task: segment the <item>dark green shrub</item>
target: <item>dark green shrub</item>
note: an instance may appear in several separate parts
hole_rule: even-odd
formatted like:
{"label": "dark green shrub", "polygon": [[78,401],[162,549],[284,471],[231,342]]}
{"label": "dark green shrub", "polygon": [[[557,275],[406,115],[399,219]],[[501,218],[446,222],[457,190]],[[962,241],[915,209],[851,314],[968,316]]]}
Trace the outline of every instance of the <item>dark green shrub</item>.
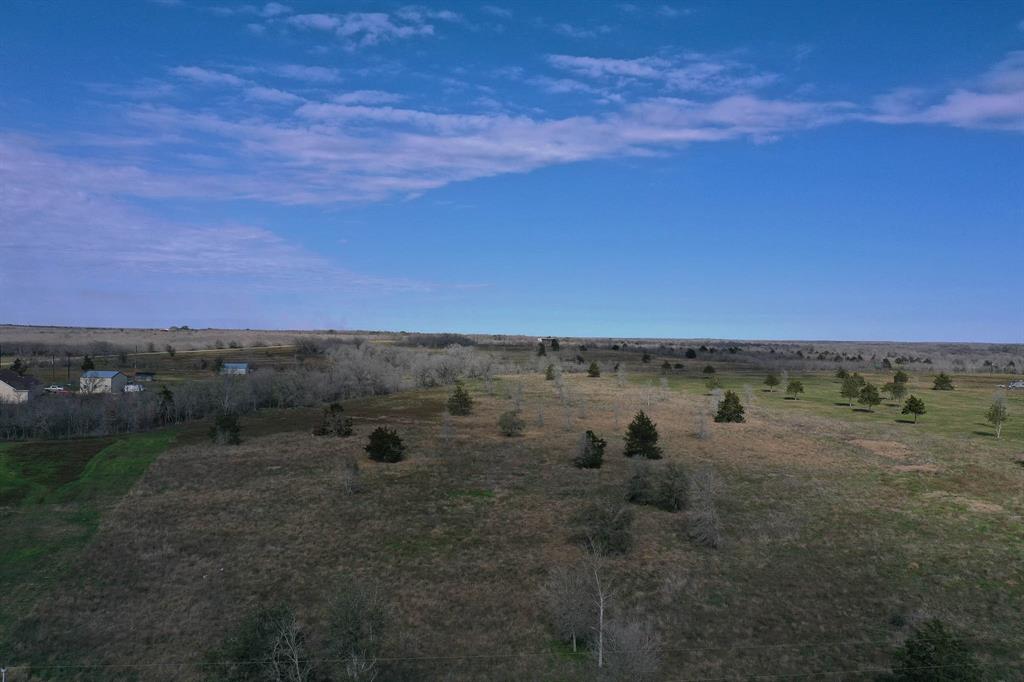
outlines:
{"label": "dark green shrub", "polygon": [[458,383],[448,400],[447,405],[450,414],[463,416],[471,413],[473,401],[468,392],[462,384]]}
{"label": "dark green shrub", "polygon": [[949,391],[954,390],[954,385],[951,377],[944,373],[941,373],[935,377],[933,383],[933,390],[947,390]]}
{"label": "dark green shrub", "polygon": [[581,437],[573,463],[577,468],[600,468],[603,462],[603,456],[606,445],[606,440],[599,438],[592,430],[587,430]]}
{"label": "dark green shrub", "polygon": [[696,351],[692,348],[688,348],[685,353],[685,357],[689,359],[694,359],[698,356],[697,355]]}
{"label": "dark green shrub", "polygon": [[719,377],[715,375],[709,375],[705,380],[705,386],[709,392],[717,388],[721,388],[722,383]]}
{"label": "dark green shrub", "polygon": [[801,380],[792,379],[788,381],[786,388],[786,394],[795,399],[799,399],[799,395],[804,392],[804,386]]}
{"label": "dark green shrub", "polygon": [[209,438],[215,443],[219,445],[235,445],[241,443],[240,434],[240,428],[237,415],[230,413],[225,413],[216,417],[214,423],[209,432]]}
{"label": "dark green shrub", "polygon": [[641,359],[642,363],[648,363],[651,361],[651,357],[649,353],[645,352],[644,352]]}
{"label": "dark green shrub", "polygon": [[510,410],[501,414],[498,421],[500,430],[506,437],[510,437],[519,435],[525,430],[525,422],[520,416],[518,411]]}
{"label": "dark green shrub", "polygon": [[600,377],[601,374],[599,365],[595,362],[591,362],[589,366],[588,372],[588,376],[592,378]]}
{"label": "dark green shrub", "polygon": [[371,433],[368,443],[364,448],[372,460],[382,462],[393,463],[401,461],[404,457],[405,447],[395,430],[385,427],[378,427]]}
{"label": "dark green shrub", "polygon": [[661,459],[661,449],[657,444],[659,437],[656,426],[644,412],[640,411],[636,415],[628,427],[625,438],[624,456],[629,457],[639,456],[648,459]]}
{"label": "dark green shrub", "polygon": [[88,371],[95,369],[95,363],[89,355],[85,355],[82,362],[81,369],[83,372]]}
{"label": "dark green shrub", "polygon": [[549,364],[546,369],[545,374],[545,380],[554,380],[556,375],[555,373],[555,369],[553,364]]}
{"label": "dark green shrub", "polygon": [[705,374],[713,374],[716,372],[715,368],[711,365],[710,364],[705,366],[701,371]]}
{"label": "dark green shrub", "polygon": [[981,679],[981,667],[967,643],[955,633],[947,629],[940,620],[933,619],[916,627],[901,648],[894,653],[891,675],[883,676],[879,679],[897,682],[971,682]]}
{"label": "dark green shrub", "polygon": [[780,379],[774,373],[770,373],[765,377],[764,384],[768,387],[769,391],[774,391],[775,387],[780,384]]}
{"label": "dark green shrub", "polygon": [[861,388],[858,398],[858,402],[863,405],[867,406],[868,410],[871,411],[873,407],[881,403],[881,397],[877,387],[870,383],[866,383]]}
{"label": "dark green shrub", "polygon": [[912,414],[914,417],[914,422],[916,423],[919,416],[926,413],[925,405],[923,400],[913,395],[908,397],[901,411],[902,414]]}
{"label": "dark green shrub", "polygon": [[724,423],[739,423],[745,421],[744,413],[744,409],[740,402],[738,395],[732,391],[726,391],[722,401],[714,418],[715,422]]}

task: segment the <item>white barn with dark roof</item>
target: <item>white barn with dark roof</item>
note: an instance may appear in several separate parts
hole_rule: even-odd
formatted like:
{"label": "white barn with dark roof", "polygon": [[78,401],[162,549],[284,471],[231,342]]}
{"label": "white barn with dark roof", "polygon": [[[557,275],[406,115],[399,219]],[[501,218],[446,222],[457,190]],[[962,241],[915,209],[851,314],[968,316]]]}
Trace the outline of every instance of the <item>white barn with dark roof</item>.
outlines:
{"label": "white barn with dark roof", "polygon": [[90,370],[83,373],[80,378],[80,392],[87,394],[114,393],[122,393],[127,382],[127,377],[119,371],[113,370]]}
{"label": "white barn with dark roof", "polygon": [[36,378],[29,375],[21,375],[11,370],[0,370],[0,402],[11,403],[17,403],[26,402],[41,393],[42,386]]}

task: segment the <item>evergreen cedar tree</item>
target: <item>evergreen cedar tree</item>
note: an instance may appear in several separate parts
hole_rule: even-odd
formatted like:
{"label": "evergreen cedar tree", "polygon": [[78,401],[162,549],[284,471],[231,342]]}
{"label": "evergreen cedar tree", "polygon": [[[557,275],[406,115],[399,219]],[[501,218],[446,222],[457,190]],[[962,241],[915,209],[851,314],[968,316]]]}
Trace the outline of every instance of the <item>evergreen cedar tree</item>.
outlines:
{"label": "evergreen cedar tree", "polygon": [[9,368],[12,371],[22,377],[25,373],[27,368],[22,362],[20,358],[16,358],[15,360]]}
{"label": "evergreen cedar tree", "polygon": [[773,373],[769,373],[764,380],[764,384],[768,386],[770,391],[774,391],[774,388],[780,384],[780,379]]}
{"label": "evergreen cedar tree", "polygon": [[651,359],[650,353],[644,352],[641,359],[643,363],[649,363]]}
{"label": "evergreen cedar tree", "polygon": [[236,445],[241,443],[240,434],[240,429],[237,415],[230,413],[224,413],[217,417],[209,432],[209,436],[211,440],[218,444],[231,445]]}
{"label": "evergreen cedar tree", "polygon": [[625,439],[625,447],[623,452],[626,457],[633,457],[637,456],[649,459],[661,459],[661,449],[657,444],[659,436],[657,432],[656,426],[644,412],[640,411],[636,415],[628,427]]}
{"label": "evergreen cedar tree", "polygon": [[711,364],[707,365],[703,368],[702,372],[706,374],[714,374],[716,370]]}
{"label": "evergreen cedar tree", "polygon": [[706,378],[705,383],[706,388],[710,391],[716,388],[720,388],[722,384],[720,379],[716,376],[713,375]]}
{"label": "evergreen cedar tree", "polygon": [[553,338],[551,342],[551,349],[554,351],[559,351],[560,349],[560,344],[558,339],[557,338]]}
{"label": "evergreen cedar tree", "polygon": [[689,359],[694,359],[698,356],[695,350],[691,348],[688,348],[685,353],[685,357]]}
{"label": "evergreen cedar tree", "polygon": [[320,436],[333,435],[344,437],[352,435],[353,431],[353,420],[344,416],[344,410],[341,404],[335,402],[324,408],[321,417],[321,422],[313,429],[313,435]]}
{"label": "evergreen cedar tree", "polygon": [[364,448],[372,460],[380,462],[394,463],[403,460],[405,447],[395,430],[385,427],[378,427],[371,433],[367,444]]}
{"label": "evergreen cedar tree", "polygon": [[447,405],[450,414],[455,415],[462,416],[470,414],[472,410],[472,399],[469,394],[461,383],[459,383],[449,398]]}
{"label": "evergreen cedar tree", "polygon": [[665,360],[662,364],[662,371],[667,372],[671,371],[672,367],[671,363],[667,360]]}
{"label": "evergreen cedar tree", "polygon": [[549,364],[545,372],[545,380],[555,380],[555,372],[553,364]]}
{"label": "evergreen cedar tree", "polygon": [[588,376],[594,378],[600,377],[601,372],[599,367],[596,362],[591,362],[588,371]]}
{"label": "evergreen cedar tree", "polygon": [[954,385],[951,377],[943,373],[941,373],[934,378],[933,390],[954,390]]}
{"label": "evergreen cedar tree", "polygon": [[899,370],[895,372],[893,378],[893,382],[899,384],[905,384],[909,382],[910,377],[904,370]]}
{"label": "evergreen cedar tree", "polygon": [[724,423],[740,423],[745,421],[744,414],[744,409],[740,402],[738,395],[732,391],[726,391],[725,395],[714,418],[715,422]]}
{"label": "evergreen cedar tree", "polygon": [[537,356],[546,356],[546,350],[543,342],[539,342],[538,344],[537,351]]}
{"label": "evergreen cedar tree", "polygon": [[688,500],[689,481],[684,469],[674,463],[670,463],[659,472],[655,481],[655,473],[648,464],[637,464],[627,485],[626,500],[630,503],[653,506],[664,511],[676,512],[686,508]]}
{"label": "evergreen cedar tree", "polygon": [[926,412],[924,401],[912,394],[907,400],[901,411],[902,414],[912,414],[914,417],[914,422],[916,423],[919,415],[925,414]]}
{"label": "evergreen cedar tree", "polygon": [[846,379],[850,374],[843,368],[839,368],[835,374],[836,378],[842,379]]}
{"label": "evergreen cedar tree", "polygon": [[607,443],[604,439],[600,438],[591,430],[588,430],[583,434],[577,455],[573,460],[573,464],[578,468],[600,468],[603,462],[603,455]]}
{"label": "evergreen cedar tree", "polygon": [[93,361],[89,355],[85,355],[81,367],[82,372],[89,371],[95,369],[95,365]]}
{"label": "evergreen cedar tree", "polygon": [[881,403],[881,399],[877,387],[870,383],[866,383],[861,388],[858,398],[859,403],[867,406],[870,412],[874,406]]}
{"label": "evergreen cedar tree", "polygon": [[884,385],[882,391],[890,396],[894,400],[899,401],[906,395],[907,389],[905,383],[893,381]]}
{"label": "evergreen cedar tree", "polygon": [[804,392],[804,386],[801,380],[789,380],[786,389],[786,393],[796,399]]}

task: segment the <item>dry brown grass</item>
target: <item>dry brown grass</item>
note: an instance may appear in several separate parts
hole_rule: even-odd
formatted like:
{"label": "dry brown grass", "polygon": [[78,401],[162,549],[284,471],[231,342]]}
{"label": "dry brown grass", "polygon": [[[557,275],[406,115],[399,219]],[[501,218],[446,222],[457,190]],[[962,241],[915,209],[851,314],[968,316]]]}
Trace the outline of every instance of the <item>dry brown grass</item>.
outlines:
{"label": "dry brown grass", "polygon": [[[24,646],[89,663],[195,662],[253,606],[283,601],[294,606],[302,622],[316,633],[334,588],[350,577],[380,585],[395,611],[385,655],[405,657],[457,657],[409,662],[419,677],[463,679],[591,679],[589,664],[554,653],[537,594],[549,567],[571,561],[581,551],[567,542],[567,519],[589,499],[621,496],[630,464],[621,455],[621,434],[633,412],[642,407],[657,422],[667,459],[690,467],[711,464],[724,480],[719,505],[724,541],[719,550],[696,547],[686,539],[685,516],[636,506],[635,546],[629,555],[608,560],[617,585],[617,611],[652,619],[665,649],[661,656],[666,677],[729,677],[878,666],[901,631],[889,624],[893,616],[924,610],[989,641],[980,646],[986,659],[1013,660],[1009,642],[1024,632],[1020,468],[975,444],[969,452],[953,440],[883,429],[781,410],[753,409],[747,424],[712,424],[712,438],[698,441],[692,430],[707,398],[674,392],[652,398],[643,386],[617,387],[614,378],[565,377],[572,396],[586,400],[584,419],[575,404],[568,429],[552,382],[533,376],[503,378],[492,398],[476,387],[474,415],[453,418],[456,439],[450,454],[439,454],[440,413],[446,391],[429,391],[352,403],[345,410],[356,418],[356,436],[347,439],[315,438],[306,430],[251,437],[239,447],[215,448],[198,442],[166,452],[114,513],[110,513],[81,563],[80,577],[37,607],[24,631]],[[360,456],[369,430],[380,422],[395,426],[408,446],[409,460],[393,466],[363,461],[364,493],[346,496],[338,477],[343,456]],[[590,428],[610,441],[602,470],[580,470],[569,465],[580,431]],[[522,381],[527,429],[522,438],[504,438],[497,429],[498,416],[510,406],[504,391]],[[912,453],[925,453],[939,468],[927,476],[892,465]],[[168,668],[139,668],[139,680],[169,680]],[[193,679],[194,669],[181,667],[182,679]]]}

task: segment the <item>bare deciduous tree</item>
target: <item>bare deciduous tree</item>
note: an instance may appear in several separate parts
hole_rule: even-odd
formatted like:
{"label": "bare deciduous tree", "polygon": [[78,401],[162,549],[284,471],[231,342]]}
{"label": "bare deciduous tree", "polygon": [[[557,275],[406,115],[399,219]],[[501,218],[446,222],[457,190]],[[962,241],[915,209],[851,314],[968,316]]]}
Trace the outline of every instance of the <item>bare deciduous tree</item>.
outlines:
{"label": "bare deciduous tree", "polygon": [[699,440],[707,440],[711,438],[711,433],[709,423],[711,421],[709,415],[703,411],[699,413],[698,418],[696,434]]}
{"label": "bare deciduous tree", "polygon": [[651,625],[648,621],[615,619],[608,622],[606,628],[606,644],[605,669],[603,678],[633,682],[643,682],[656,679],[659,665],[659,644]]}
{"label": "bare deciduous tree", "polygon": [[358,459],[353,456],[347,456],[342,460],[341,465],[340,480],[343,491],[349,495],[358,493],[362,491],[362,480],[360,467]]}
{"label": "bare deciduous tree", "polygon": [[275,682],[307,682],[313,679],[313,669],[305,645],[305,637],[294,617],[290,615],[281,621],[275,638],[268,668],[269,678]]}
{"label": "bare deciduous tree", "polygon": [[594,614],[591,593],[591,580],[585,565],[558,566],[552,569],[542,591],[542,595],[552,623],[562,638],[571,643],[573,652],[578,652],[578,641],[586,637],[593,624]]}
{"label": "bare deciduous tree", "polygon": [[720,493],[721,484],[713,469],[705,468],[691,478],[691,487],[690,498],[692,507],[688,515],[688,533],[694,541],[706,547],[717,548],[721,543],[721,535],[720,526],[715,497]]}

